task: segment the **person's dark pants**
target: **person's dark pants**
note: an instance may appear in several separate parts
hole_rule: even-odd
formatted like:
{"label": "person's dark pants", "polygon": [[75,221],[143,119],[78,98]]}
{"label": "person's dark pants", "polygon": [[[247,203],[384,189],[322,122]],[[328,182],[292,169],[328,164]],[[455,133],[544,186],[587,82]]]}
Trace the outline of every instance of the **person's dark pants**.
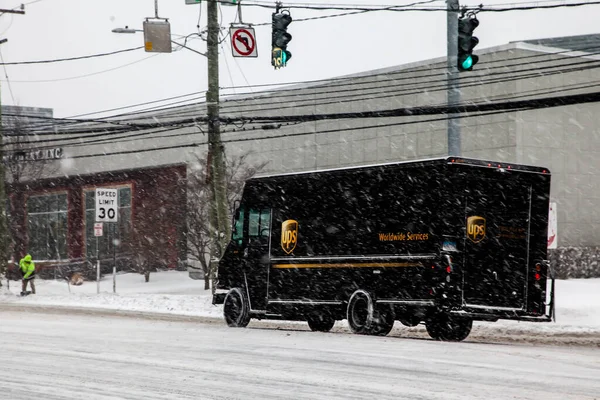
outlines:
{"label": "person's dark pants", "polygon": [[27,287],[27,283],[29,282],[31,289],[32,294],[35,294],[35,283],[34,285],[35,276],[31,276],[27,278],[22,280],[22,292],[25,292]]}

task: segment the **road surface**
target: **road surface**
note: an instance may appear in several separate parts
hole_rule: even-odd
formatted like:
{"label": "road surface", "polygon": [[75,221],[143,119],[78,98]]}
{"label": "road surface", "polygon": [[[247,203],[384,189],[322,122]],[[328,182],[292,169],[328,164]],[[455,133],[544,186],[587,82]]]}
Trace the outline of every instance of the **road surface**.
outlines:
{"label": "road surface", "polygon": [[56,313],[45,313],[37,311],[0,310],[0,399],[20,400],[111,399],[442,399],[600,399],[600,349],[593,347],[569,347],[515,344],[469,343],[442,343],[426,339],[360,336],[343,333],[314,333],[303,330],[277,329],[255,323],[253,328],[239,329],[226,328],[222,323],[154,320],[102,314],[69,314],[68,310]]}

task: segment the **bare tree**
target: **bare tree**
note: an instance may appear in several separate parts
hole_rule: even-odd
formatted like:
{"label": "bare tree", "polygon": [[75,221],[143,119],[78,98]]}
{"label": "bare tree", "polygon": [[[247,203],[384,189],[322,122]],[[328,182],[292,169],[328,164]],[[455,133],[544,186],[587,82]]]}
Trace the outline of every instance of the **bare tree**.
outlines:
{"label": "bare tree", "polygon": [[[219,246],[217,238],[212,237],[209,213],[211,189],[207,179],[207,159],[196,155],[192,169],[188,177],[188,194],[187,201],[188,229],[187,233],[190,256],[199,262],[204,273],[205,285],[206,290],[210,289],[210,282],[214,273],[211,268],[209,260],[213,246]],[[241,196],[245,181],[264,169],[268,162],[264,162],[254,165],[248,164],[248,158],[251,153],[247,153],[227,160],[226,180],[230,215],[234,210],[234,204]],[[218,249],[218,254],[222,254],[222,249]]]}

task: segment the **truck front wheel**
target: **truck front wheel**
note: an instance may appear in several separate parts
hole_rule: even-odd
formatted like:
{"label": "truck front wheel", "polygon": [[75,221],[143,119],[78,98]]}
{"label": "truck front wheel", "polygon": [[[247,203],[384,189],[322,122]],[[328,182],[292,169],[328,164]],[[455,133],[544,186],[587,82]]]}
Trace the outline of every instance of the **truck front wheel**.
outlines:
{"label": "truck front wheel", "polygon": [[232,288],[227,294],[224,300],[223,313],[224,311],[224,318],[228,326],[233,327],[246,327],[250,320],[249,307],[248,302],[243,290],[239,288]]}
{"label": "truck front wheel", "polygon": [[473,319],[467,318],[459,318],[446,315],[442,315],[426,322],[426,329],[431,338],[442,341],[462,341],[468,337],[472,328]]}

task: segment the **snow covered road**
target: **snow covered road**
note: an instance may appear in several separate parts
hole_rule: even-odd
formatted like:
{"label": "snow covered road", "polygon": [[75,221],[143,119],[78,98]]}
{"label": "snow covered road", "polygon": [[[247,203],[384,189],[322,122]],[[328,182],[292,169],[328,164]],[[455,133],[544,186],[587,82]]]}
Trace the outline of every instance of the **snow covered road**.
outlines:
{"label": "snow covered road", "polygon": [[0,399],[20,400],[97,399],[468,399],[600,399],[600,349],[592,347],[557,347],[472,343],[442,343],[415,338],[379,337],[263,328],[231,329],[219,324],[144,319],[119,316],[63,312],[49,313],[2,310],[0,316]]}

